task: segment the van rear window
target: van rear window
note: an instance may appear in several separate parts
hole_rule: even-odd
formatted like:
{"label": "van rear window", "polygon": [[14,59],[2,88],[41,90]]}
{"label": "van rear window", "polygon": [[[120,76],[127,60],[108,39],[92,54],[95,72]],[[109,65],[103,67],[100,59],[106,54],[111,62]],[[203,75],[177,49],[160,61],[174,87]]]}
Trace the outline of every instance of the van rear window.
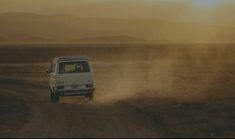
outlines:
{"label": "van rear window", "polygon": [[64,62],[59,64],[59,74],[63,74],[74,73],[79,73],[90,72],[89,66],[87,62],[83,61],[85,62]]}

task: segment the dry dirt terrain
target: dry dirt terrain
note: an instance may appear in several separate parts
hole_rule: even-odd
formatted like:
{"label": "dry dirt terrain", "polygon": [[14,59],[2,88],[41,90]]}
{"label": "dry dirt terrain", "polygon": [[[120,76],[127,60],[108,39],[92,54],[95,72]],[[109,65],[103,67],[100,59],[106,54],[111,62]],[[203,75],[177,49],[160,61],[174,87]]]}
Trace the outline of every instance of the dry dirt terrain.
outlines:
{"label": "dry dirt terrain", "polygon": [[[213,137],[235,137],[235,106],[234,102],[235,96],[235,47],[231,45],[138,45],[107,45],[1,45],[0,50],[0,137]],[[51,103],[49,100],[49,93],[48,76],[45,72],[54,56],[71,55],[78,55],[85,54],[89,56],[94,66],[96,84],[95,101],[89,101],[82,97],[63,97],[59,103]]]}

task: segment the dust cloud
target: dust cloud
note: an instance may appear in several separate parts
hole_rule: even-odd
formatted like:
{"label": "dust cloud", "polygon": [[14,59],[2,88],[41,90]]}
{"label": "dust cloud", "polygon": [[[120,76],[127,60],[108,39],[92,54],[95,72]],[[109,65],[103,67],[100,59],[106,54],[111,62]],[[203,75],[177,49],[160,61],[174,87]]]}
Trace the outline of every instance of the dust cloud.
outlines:
{"label": "dust cloud", "polygon": [[[189,46],[170,48],[166,48],[163,50],[155,50],[144,51],[137,53],[131,53],[135,52],[134,48],[129,48],[122,52],[122,54],[118,56],[118,61],[112,63],[111,70],[104,73],[102,77],[98,75],[97,87],[99,96],[97,96],[100,102],[108,102],[113,103],[121,100],[125,100],[144,97],[159,98],[169,98],[174,99],[177,101],[204,101],[213,97],[218,97],[222,98],[230,95],[232,87],[228,85],[233,82],[233,74],[231,73],[233,69],[232,65],[231,54],[230,52],[226,50],[227,48],[203,45],[194,47]],[[219,87],[223,94],[217,91]],[[220,84],[223,82],[227,85],[223,86]],[[102,84],[102,88],[99,88],[100,84]],[[122,58],[128,58],[125,60]],[[226,88],[228,90],[222,90]]]}
{"label": "dust cloud", "polygon": [[[40,87],[48,88],[48,76],[45,72],[48,67],[50,62],[54,56],[87,54],[93,63],[95,75],[95,85],[96,89],[95,94],[95,100],[100,103],[105,103],[110,104],[125,100],[140,99],[143,97],[154,98],[169,98],[178,101],[203,101],[211,99],[216,99],[225,100],[234,96],[233,92],[235,80],[234,68],[235,50],[232,45],[211,45],[207,44],[187,45],[182,45],[147,45],[116,47],[75,47],[67,48],[63,47],[49,48],[45,47],[25,48],[17,48],[17,52],[12,53],[9,55],[3,54],[8,51],[13,52],[13,48],[2,49],[0,57],[4,60],[0,66],[1,79],[14,82],[16,81]],[[37,54],[29,53],[32,51],[37,51]],[[15,57],[22,57],[16,61]],[[26,58],[31,56],[31,59]],[[44,93],[49,94],[49,92],[45,92]],[[55,53],[49,53],[53,51]]]}

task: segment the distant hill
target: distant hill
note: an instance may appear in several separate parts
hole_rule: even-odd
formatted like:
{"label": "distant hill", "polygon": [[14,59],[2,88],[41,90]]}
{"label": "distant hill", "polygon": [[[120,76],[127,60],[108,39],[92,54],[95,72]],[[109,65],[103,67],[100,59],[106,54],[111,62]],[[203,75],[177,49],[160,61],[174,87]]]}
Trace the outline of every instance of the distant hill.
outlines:
{"label": "distant hill", "polygon": [[80,18],[72,16],[65,15],[61,15],[45,16],[36,14],[26,13],[20,13],[14,12],[12,13],[6,13],[0,14],[0,42],[49,42],[84,42],[88,43],[103,42],[112,42],[119,43],[117,42],[134,43],[147,42],[151,40],[157,40],[155,41],[150,41],[158,44],[159,40],[167,40],[167,42],[230,42],[235,40],[235,35],[234,28],[230,27],[218,26],[212,26],[195,24],[177,23],[166,21],[161,20],[141,19],[121,19],[99,18]]}
{"label": "distant hill", "polygon": [[141,43],[148,42],[144,39],[135,37],[125,36],[101,36],[99,37],[89,37],[77,39],[72,40],[69,42],[85,43]]}
{"label": "distant hill", "polygon": [[37,43],[44,42],[53,42],[53,40],[40,37],[34,36],[23,35],[19,34],[21,35],[11,35],[5,36],[7,35],[3,36],[0,36],[0,42],[5,43],[11,43],[9,42],[16,43],[22,43],[27,42],[25,43],[34,42],[39,42]]}
{"label": "distant hill", "polygon": [[[128,42],[128,41],[135,42],[142,42],[143,40],[141,35],[136,35],[136,27],[130,27],[135,25],[129,21],[118,19],[107,19],[85,18],[79,18],[71,16],[64,15],[44,16],[36,14],[26,13],[5,13],[0,15],[0,42],[22,42],[26,41],[33,42],[54,42],[70,42],[83,41],[81,42],[90,41],[93,43],[97,41],[100,42],[100,41],[105,42],[109,41],[114,42],[123,42],[121,41]],[[126,36],[122,34],[127,34]],[[104,39],[108,39],[107,41]]]}

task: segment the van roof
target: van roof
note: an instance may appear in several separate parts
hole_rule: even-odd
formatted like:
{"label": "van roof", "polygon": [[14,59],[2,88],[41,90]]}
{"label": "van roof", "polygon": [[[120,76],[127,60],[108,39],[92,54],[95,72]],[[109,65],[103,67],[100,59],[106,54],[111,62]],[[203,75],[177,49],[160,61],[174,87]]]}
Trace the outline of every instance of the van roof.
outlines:
{"label": "van roof", "polygon": [[82,56],[66,56],[58,57],[54,57],[53,62],[56,62],[54,63],[59,62],[68,61],[75,60],[79,60],[88,61],[88,57],[84,55]]}

